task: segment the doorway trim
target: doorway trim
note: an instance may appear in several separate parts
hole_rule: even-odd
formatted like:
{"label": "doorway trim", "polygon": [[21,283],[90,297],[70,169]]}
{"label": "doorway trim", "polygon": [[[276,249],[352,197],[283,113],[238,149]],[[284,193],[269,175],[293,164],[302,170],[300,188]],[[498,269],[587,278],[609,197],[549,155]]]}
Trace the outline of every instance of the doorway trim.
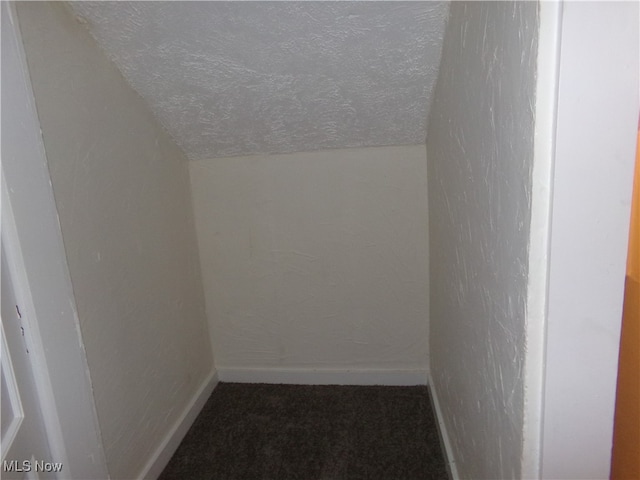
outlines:
{"label": "doorway trim", "polygon": [[531,217],[529,246],[526,327],[527,344],[525,362],[524,382],[525,396],[521,478],[540,478],[542,447],[542,432],[544,403],[544,384],[546,344],[547,309],[550,260],[551,221],[553,194],[552,190],[555,156],[555,150],[563,4],[562,2],[539,2],[539,34],[538,39],[535,117],[534,157],[532,179]]}
{"label": "doorway trim", "polygon": [[17,16],[14,3],[1,2],[2,36],[2,161],[1,211],[2,242],[7,246],[7,258],[15,283],[16,295],[24,309],[29,311],[27,329],[33,352],[33,368],[47,435],[54,461],[64,463],[64,478],[109,478],[75,302],[41,133]]}

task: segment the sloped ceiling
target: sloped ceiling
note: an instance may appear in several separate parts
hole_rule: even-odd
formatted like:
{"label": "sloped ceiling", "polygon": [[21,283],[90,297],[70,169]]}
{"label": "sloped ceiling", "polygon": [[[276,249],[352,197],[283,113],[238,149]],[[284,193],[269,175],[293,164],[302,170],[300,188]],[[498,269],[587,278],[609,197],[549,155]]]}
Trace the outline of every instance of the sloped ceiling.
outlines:
{"label": "sloped ceiling", "polygon": [[443,2],[177,2],[71,2],[71,9],[121,71],[129,83],[146,101],[152,111],[189,157],[194,160],[226,156],[307,151],[335,148],[424,143],[430,99],[437,75],[448,4]]}

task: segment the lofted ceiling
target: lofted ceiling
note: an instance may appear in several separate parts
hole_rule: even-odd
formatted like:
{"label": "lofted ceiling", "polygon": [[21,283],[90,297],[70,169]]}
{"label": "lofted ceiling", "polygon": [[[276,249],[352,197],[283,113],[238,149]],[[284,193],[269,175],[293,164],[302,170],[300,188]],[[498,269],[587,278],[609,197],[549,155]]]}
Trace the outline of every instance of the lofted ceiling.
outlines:
{"label": "lofted ceiling", "polygon": [[447,2],[366,2],[362,1],[320,2],[175,2],[73,2],[69,5],[79,21],[85,23],[96,41],[121,71],[127,81],[146,101],[157,118],[192,160],[229,156],[307,151],[336,148],[424,143],[431,94],[435,85],[448,6]]}

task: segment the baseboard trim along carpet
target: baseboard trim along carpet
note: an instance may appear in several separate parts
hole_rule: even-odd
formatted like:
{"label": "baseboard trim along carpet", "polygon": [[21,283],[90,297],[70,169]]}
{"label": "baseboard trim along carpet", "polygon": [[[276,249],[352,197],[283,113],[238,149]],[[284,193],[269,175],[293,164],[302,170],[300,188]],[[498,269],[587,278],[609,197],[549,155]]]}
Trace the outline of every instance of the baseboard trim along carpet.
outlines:
{"label": "baseboard trim along carpet", "polygon": [[315,385],[374,385],[397,386],[427,385],[427,369],[396,369],[392,370],[352,369],[319,369],[311,368],[289,369],[265,368],[239,368],[217,367],[218,377],[222,382]]}
{"label": "baseboard trim along carpet", "polygon": [[219,381],[218,373],[214,367],[208,376],[207,376],[182,413],[140,472],[136,478],[143,479],[156,479],[162,472],[175,452],[191,426],[209,398]]}
{"label": "baseboard trim along carpet", "polygon": [[454,480],[459,480],[460,478],[457,468],[450,438],[444,421],[442,412],[433,380],[430,374],[428,374],[428,380],[430,396],[440,435],[441,443],[444,448],[444,453],[448,471],[451,479]]}

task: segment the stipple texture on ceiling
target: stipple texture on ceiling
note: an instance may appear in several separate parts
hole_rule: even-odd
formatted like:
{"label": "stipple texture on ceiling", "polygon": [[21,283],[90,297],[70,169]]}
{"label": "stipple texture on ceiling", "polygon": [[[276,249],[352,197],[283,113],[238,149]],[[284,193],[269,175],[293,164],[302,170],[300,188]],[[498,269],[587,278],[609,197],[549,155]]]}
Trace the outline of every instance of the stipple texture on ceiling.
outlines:
{"label": "stipple texture on ceiling", "polygon": [[117,66],[131,85],[147,102],[154,114],[191,159],[270,153],[282,153],[351,147],[414,144],[424,143],[431,94],[436,80],[448,7],[446,2],[302,2],[74,2],[70,4],[73,12],[88,28],[98,43]]}

